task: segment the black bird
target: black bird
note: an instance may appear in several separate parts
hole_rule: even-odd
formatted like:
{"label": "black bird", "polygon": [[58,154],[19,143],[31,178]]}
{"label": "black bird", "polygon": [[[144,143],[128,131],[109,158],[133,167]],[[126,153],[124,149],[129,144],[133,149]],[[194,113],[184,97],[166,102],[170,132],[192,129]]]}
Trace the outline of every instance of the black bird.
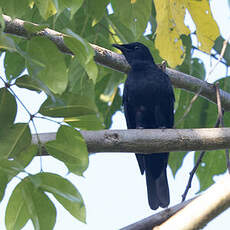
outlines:
{"label": "black bird", "polygon": [[[120,45],[116,44],[112,45],[120,50],[121,50],[131,68],[125,83],[123,97],[123,102],[126,121],[128,129],[144,129],[167,128],[172,128],[174,123],[174,100],[175,102],[174,94],[169,77],[155,64],[152,56],[148,48],[144,45],[138,42]],[[169,204],[169,191],[166,171],[169,153],[157,153],[145,155],[143,154],[135,154],[142,174],[145,172],[147,185],[148,197],[148,201],[151,209],[155,210],[159,207],[167,207]]]}

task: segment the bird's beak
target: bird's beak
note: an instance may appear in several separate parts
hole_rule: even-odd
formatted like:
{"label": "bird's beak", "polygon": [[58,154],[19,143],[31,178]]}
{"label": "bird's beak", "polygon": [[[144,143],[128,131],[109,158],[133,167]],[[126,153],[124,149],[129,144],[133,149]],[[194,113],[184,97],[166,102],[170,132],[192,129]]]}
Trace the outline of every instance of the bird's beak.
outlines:
{"label": "bird's beak", "polygon": [[125,49],[124,45],[114,44],[112,44],[112,46],[122,51]]}

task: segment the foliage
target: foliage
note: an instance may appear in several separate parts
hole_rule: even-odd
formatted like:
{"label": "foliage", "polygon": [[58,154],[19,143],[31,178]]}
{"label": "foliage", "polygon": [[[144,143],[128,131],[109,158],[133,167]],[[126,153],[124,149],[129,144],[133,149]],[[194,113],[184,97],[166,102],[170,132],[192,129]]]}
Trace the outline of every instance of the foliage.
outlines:
{"label": "foliage", "polygon": [[[26,21],[24,25],[28,33],[28,39],[4,33],[4,24],[1,15],[0,42],[1,51],[4,56],[5,79],[1,77],[4,86],[0,90],[0,200],[3,200],[6,187],[13,177],[24,171],[27,175],[16,187],[12,193],[7,206],[5,222],[7,229],[20,229],[31,219],[35,229],[52,229],[56,220],[56,208],[46,193],[51,193],[62,206],[68,210],[70,214],[84,223],[86,214],[83,200],[77,189],[66,179],[58,175],[45,172],[39,172],[35,175],[28,174],[25,168],[44,146],[49,154],[63,162],[71,173],[82,176],[88,165],[88,155],[85,142],[78,130],[93,130],[107,128],[111,126],[113,114],[122,109],[122,103],[119,85],[125,81],[125,75],[95,64],[94,59],[94,51],[90,43],[113,50],[111,43],[126,43],[136,41],[140,41],[149,47],[157,64],[165,58],[171,67],[204,80],[206,75],[204,66],[201,60],[192,57],[194,48],[210,54],[212,47],[218,56],[221,52],[224,39],[220,36],[218,27],[212,16],[208,1],[204,0],[197,1],[187,0],[174,1],[160,0],[111,0],[43,0],[1,0],[0,5],[3,13],[13,18],[17,17]],[[34,124],[32,119],[39,116],[26,110],[30,118],[28,123],[15,123],[15,118],[18,110],[16,101],[20,103],[11,86],[12,85],[39,93],[43,92],[47,95],[47,99],[40,107],[38,113],[53,118],[60,117],[64,119],[57,133],[57,139],[42,146],[31,145],[31,132],[29,128],[29,123]],[[187,116],[181,120],[193,97],[191,93],[175,89],[176,100],[175,109],[175,122],[177,128],[214,127],[217,115],[217,109],[215,105],[202,98],[196,100]],[[197,172],[201,185],[201,190],[205,189],[213,183],[213,175],[225,172],[223,152],[216,154],[206,153],[203,166]],[[36,32],[40,33],[46,26],[64,34],[64,42],[74,55],[61,53],[53,42],[42,36],[29,36]],[[186,153],[177,154],[177,158],[170,157],[169,163],[174,175],[180,167]],[[187,9],[196,25],[196,31],[192,31],[185,25],[184,20]],[[223,89],[229,92],[229,78],[220,79],[220,84]],[[223,59],[227,66],[230,62],[230,48],[228,44]],[[191,38],[192,33],[196,35],[198,42],[197,47],[192,43]],[[147,34],[143,35],[149,22],[151,28]],[[226,115],[225,124],[230,125],[230,117]]]}

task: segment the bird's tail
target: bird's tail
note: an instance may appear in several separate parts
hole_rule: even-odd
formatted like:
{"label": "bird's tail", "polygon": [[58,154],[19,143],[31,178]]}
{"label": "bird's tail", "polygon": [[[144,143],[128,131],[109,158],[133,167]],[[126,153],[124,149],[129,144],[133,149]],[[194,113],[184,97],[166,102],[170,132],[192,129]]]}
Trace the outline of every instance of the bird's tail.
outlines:
{"label": "bird's tail", "polygon": [[155,210],[156,209],[159,207],[165,208],[166,207],[169,205],[169,199],[170,201],[169,194],[169,190],[168,183],[167,179],[166,168],[164,168],[159,176],[160,177],[155,178],[152,173],[151,170],[146,169],[145,171],[146,175],[146,179],[148,195],[148,201],[151,209]]}

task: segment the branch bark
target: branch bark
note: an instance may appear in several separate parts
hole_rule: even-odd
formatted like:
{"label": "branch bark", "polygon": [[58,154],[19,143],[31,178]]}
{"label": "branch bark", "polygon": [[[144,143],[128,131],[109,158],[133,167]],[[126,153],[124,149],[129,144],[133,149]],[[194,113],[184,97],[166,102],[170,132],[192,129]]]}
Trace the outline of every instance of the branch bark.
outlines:
{"label": "branch bark", "polygon": [[219,181],[208,189],[208,190],[192,201],[185,207],[161,225],[152,229],[156,230],[183,230],[194,229],[192,230],[200,229],[225,210],[230,206],[230,175],[226,175]]}
{"label": "branch bark", "polygon": [[183,208],[188,204],[194,199],[196,198],[196,197],[194,198],[166,209],[153,215],[152,215],[137,222],[127,226],[119,230],[152,230],[154,226],[157,226],[163,223],[164,222],[176,213]]}
{"label": "branch bark", "polygon": [[[190,92],[197,93],[201,89],[200,96],[204,97],[212,102],[216,103],[216,98],[215,89],[213,85],[199,79],[191,76],[172,69],[167,68],[166,71],[175,87],[190,91]],[[27,31],[24,26],[26,22],[22,20],[18,19],[12,20],[9,16],[3,15],[3,18],[5,22],[5,27],[4,32],[12,34],[22,36],[28,38],[32,36],[44,36],[50,39],[56,44],[60,51],[65,52],[63,53],[74,54],[64,45],[63,38],[64,34],[58,32],[47,28],[37,33],[32,34]],[[91,44],[95,51],[95,60],[97,63],[121,72],[127,73],[129,71],[130,67],[125,59],[123,55],[120,55],[109,50],[103,48],[96,45]],[[220,89],[220,94],[222,106],[226,111],[230,111],[230,94]],[[31,23],[35,25],[37,24]]]}
{"label": "branch bark", "polygon": [[[147,154],[150,153],[178,151],[207,150],[225,149],[230,148],[230,128],[205,128],[201,129],[146,129],[140,130],[136,129],[124,130],[111,130],[89,131],[80,131],[87,143],[88,151],[92,153],[99,152],[138,152]],[[56,139],[56,133],[47,133],[45,134],[39,134],[39,138],[43,144],[49,141]],[[33,137],[32,142],[37,144],[37,138],[35,134]]]}

